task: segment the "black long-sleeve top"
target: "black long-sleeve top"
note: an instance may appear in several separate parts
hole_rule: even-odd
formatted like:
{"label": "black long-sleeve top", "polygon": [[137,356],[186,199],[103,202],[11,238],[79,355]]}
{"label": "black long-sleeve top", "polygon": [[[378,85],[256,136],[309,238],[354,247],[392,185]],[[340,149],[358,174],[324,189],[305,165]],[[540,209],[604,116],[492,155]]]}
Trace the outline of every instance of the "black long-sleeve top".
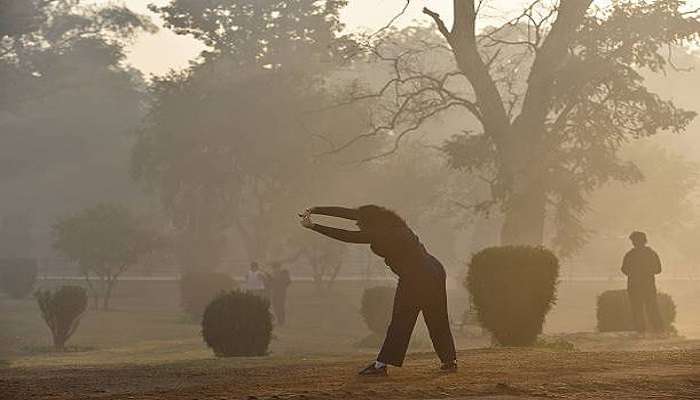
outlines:
{"label": "black long-sleeve top", "polygon": [[[350,231],[317,224],[313,224],[311,229],[334,239],[349,243],[370,244],[371,251],[385,259],[385,264],[400,277],[423,267],[426,250],[415,234],[407,226],[390,226],[379,229]],[[317,214],[338,217],[353,220],[358,220],[358,213],[356,209],[340,207],[313,207],[310,212]]]}
{"label": "black long-sleeve top", "polygon": [[[361,230],[357,231],[352,231],[324,226],[325,225],[313,224],[312,229],[318,232],[334,239],[349,243],[359,243],[366,244],[371,243],[371,241],[369,233]],[[358,212],[356,209],[342,207],[315,207],[310,210],[312,214],[331,216],[357,221],[359,219]]]}
{"label": "black long-sleeve top", "polygon": [[628,278],[628,285],[635,287],[652,287],[655,283],[655,275],[661,273],[661,261],[658,255],[654,250],[647,246],[637,247],[630,250],[624,257],[621,270]]}

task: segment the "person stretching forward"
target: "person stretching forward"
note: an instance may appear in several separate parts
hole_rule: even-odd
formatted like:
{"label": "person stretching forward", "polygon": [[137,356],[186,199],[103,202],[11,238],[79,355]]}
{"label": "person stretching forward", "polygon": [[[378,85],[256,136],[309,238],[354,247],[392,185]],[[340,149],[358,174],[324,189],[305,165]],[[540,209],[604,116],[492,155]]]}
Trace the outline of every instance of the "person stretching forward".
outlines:
{"label": "person stretching forward", "polygon": [[[435,350],[442,363],[441,370],[447,372],[453,372],[457,370],[456,352],[448,317],[446,287],[446,274],[443,266],[435,257],[431,255],[402,218],[392,211],[376,205],[366,205],[355,209],[340,207],[313,207],[300,214],[302,226],[332,238],[349,243],[369,244],[372,251],[384,259],[386,264],[399,278],[396,290],[391,321],[383,345],[375,362],[371,364],[359,373],[364,376],[387,376],[387,365],[402,366],[419,312],[422,312]],[[311,214],[316,214],[343,218],[356,221],[359,230],[353,231],[334,228],[313,223],[311,219]]]}

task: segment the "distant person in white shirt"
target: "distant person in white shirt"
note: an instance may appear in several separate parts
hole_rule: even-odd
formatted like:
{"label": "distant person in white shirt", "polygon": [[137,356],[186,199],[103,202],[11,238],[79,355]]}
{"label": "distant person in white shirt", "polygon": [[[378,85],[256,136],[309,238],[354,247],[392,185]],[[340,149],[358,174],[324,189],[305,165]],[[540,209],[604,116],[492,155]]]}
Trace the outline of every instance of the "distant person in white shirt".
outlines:
{"label": "distant person in white shirt", "polygon": [[245,289],[247,291],[245,292],[264,297],[266,293],[265,278],[264,272],[260,270],[257,262],[252,262],[249,270],[246,276]]}

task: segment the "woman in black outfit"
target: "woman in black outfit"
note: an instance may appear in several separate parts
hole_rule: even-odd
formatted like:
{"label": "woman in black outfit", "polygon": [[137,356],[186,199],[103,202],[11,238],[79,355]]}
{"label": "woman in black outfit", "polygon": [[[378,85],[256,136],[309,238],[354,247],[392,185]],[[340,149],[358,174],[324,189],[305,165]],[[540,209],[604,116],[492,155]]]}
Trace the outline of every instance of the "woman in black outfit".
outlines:
{"label": "woman in black outfit", "polygon": [[[449,324],[445,281],[446,274],[443,266],[435,257],[428,253],[423,245],[401,217],[388,209],[374,205],[366,205],[355,209],[340,207],[314,207],[301,214],[303,226],[327,236],[344,242],[368,244],[374,253],[385,259],[385,263],[399,278],[395,296],[392,317],[384,343],[376,361],[360,372],[360,375],[387,375],[387,365],[402,366],[418,314],[422,311],[434,348],[442,363],[441,370],[449,372],[457,369],[455,346]],[[359,231],[349,231],[316,224],[311,221],[311,214],[316,214],[343,218],[356,221]]]}

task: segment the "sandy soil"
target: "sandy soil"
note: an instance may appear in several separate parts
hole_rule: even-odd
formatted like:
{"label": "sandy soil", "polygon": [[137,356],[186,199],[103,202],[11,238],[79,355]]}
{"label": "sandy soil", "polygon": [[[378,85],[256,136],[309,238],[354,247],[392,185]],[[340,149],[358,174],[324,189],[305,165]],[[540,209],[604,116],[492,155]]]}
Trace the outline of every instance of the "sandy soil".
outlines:
{"label": "sandy soil", "polygon": [[437,372],[434,356],[426,353],[411,356],[404,368],[391,370],[389,378],[359,378],[355,374],[367,359],[355,356],[338,359],[289,361],[279,365],[243,367],[242,360],[211,360],[150,366],[118,366],[83,368],[0,368],[0,397],[7,400],[32,399],[427,399],[493,396],[508,398],[615,399],[665,398],[670,399],[700,399],[700,349],[664,351],[592,352],[557,352],[545,350],[489,349],[460,351],[459,373],[445,375]]}

